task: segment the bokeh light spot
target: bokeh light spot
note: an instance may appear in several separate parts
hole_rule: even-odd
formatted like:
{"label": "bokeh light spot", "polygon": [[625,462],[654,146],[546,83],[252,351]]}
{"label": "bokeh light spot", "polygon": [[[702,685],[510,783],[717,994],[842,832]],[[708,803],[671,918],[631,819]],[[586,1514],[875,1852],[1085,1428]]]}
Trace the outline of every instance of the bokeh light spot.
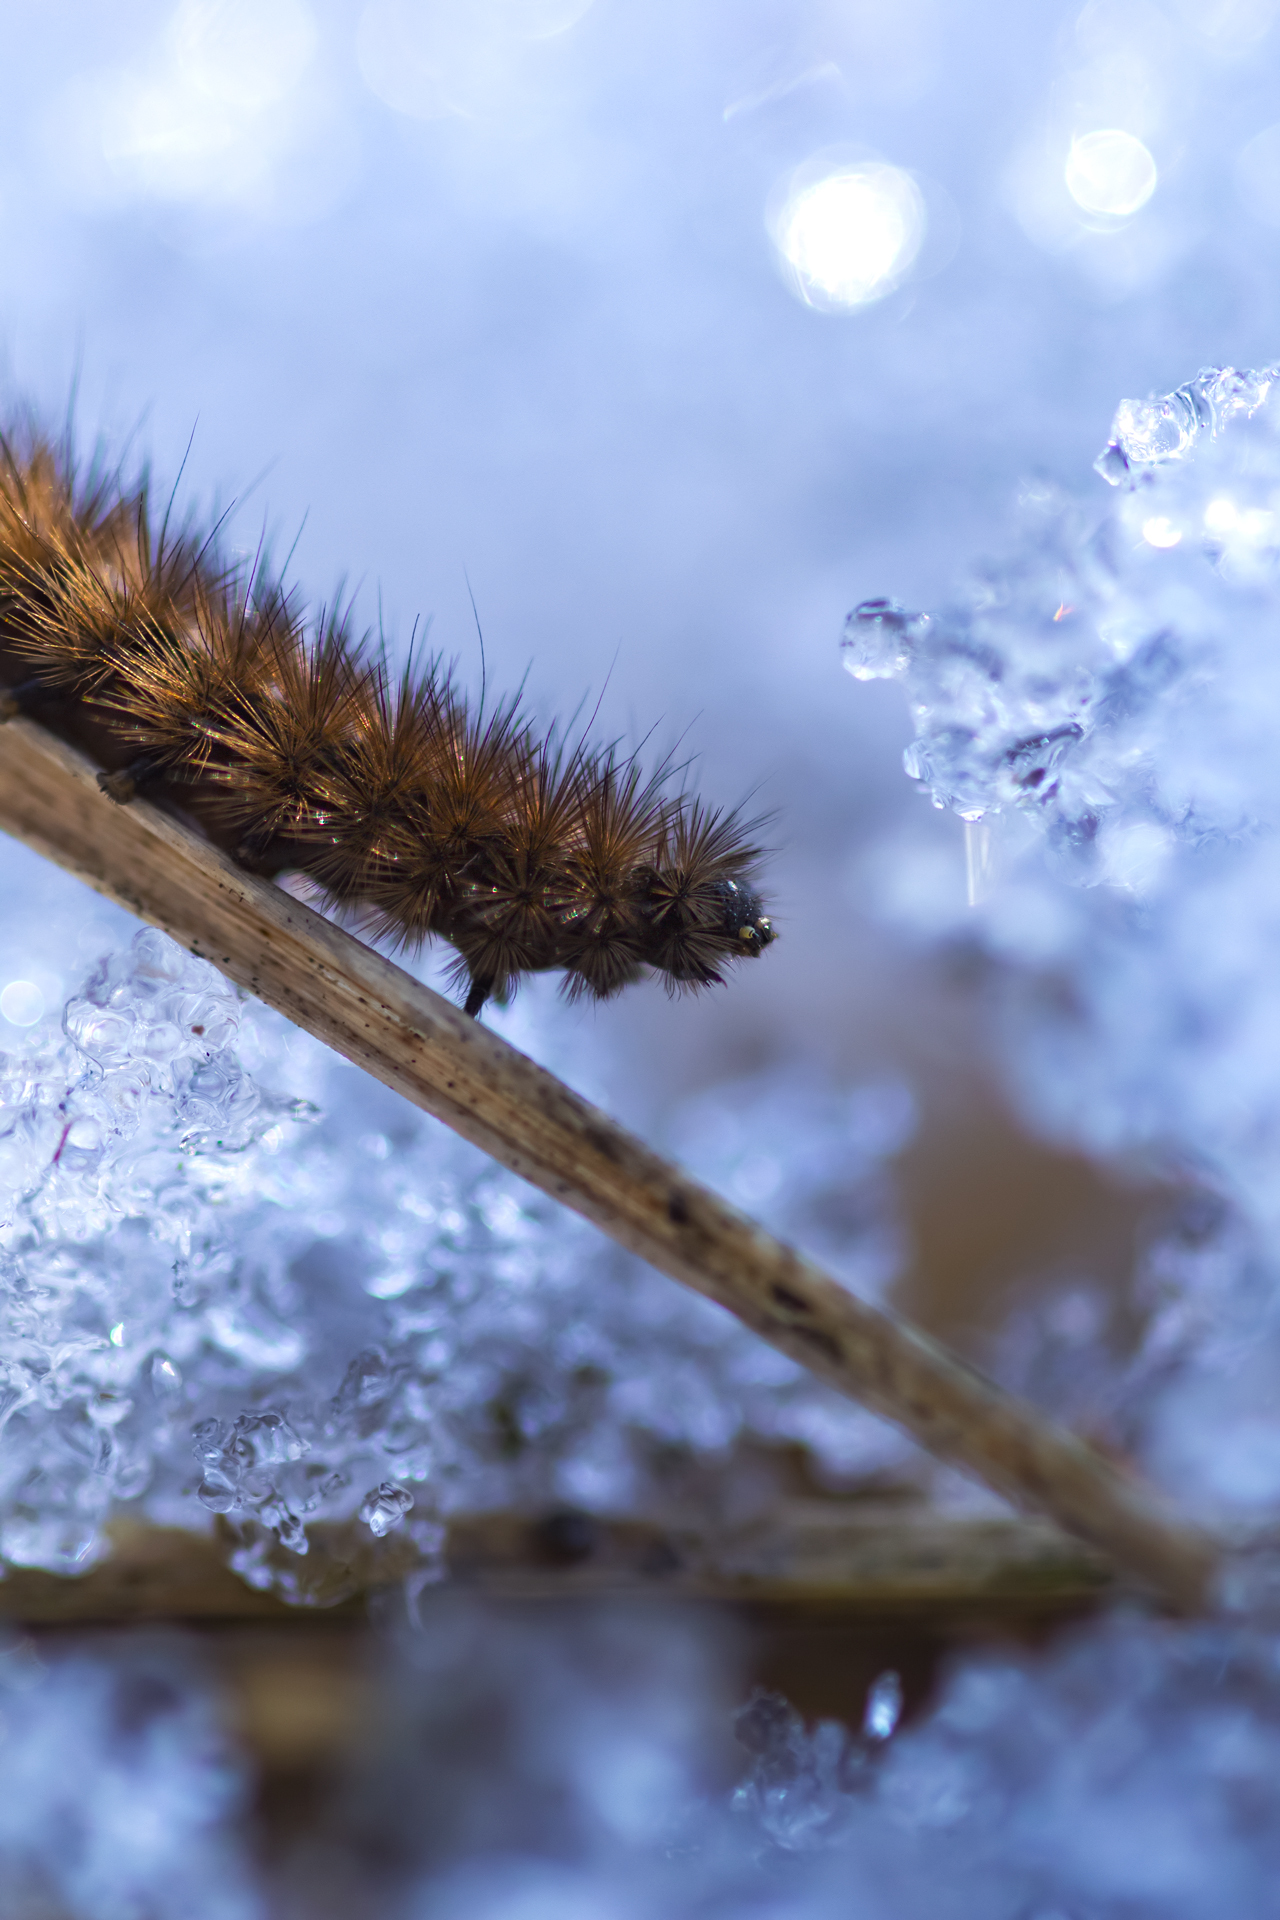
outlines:
{"label": "bokeh light spot", "polygon": [[1173,548],[1181,542],[1182,533],[1167,516],[1154,516],[1144,522],[1142,530],[1144,540],[1151,546],[1161,549]]}
{"label": "bokeh light spot", "polygon": [[806,304],[827,311],[851,311],[878,300],[898,285],[918,254],[926,226],[924,202],[916,183],[905,171],[883,163],[869,162],[840,168],[812,181],[797,183],[784,202],[773,225],[775,241],[794,290]]}
{"label": "bokeh light spot", "polygon": [[0,993],[0,1014],[12,1025],[25,1028],[35,1025],[43,1015],[45,1007],[44,997],[40,990],[33,982],[23,979],[18,979],[8,983]]}
{"label": "bokeh light spot", "polygon": [[1067,159],[1065,173],[1067,189],[1078,205],[1087,212],[1117,218],[1129,218],[1149,201],[1157,185],[1158,171],[1149,150],[1134,136],[1119,129],[1093,131],[1074,140]]}

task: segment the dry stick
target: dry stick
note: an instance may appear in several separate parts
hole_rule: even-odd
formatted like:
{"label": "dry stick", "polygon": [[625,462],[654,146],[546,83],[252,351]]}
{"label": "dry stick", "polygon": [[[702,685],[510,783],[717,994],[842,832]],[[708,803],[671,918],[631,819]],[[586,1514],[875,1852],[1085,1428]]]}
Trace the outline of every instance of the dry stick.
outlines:
{"label": "dry stick", "polygon": [[16,718],[0,729],[0,826],[176,940],[528,1181],[589,1219],[625,1248],[729,1310],[771,1344],[1020,1506],[1040,1511],[1099,1549],[1125,1574],[1181,1611],[1210,1604],[1218,1551],[1208,1538],[1177,1522],[1148,1491],[1086,1445],[993,1385],[911,1324],[862,1303],[831,1277],[655,1153],[495,1034],[284,891],[249,875],[180,821],[144,801],[121,807],[101,794],[92,762],[30,721]]}
{"label": "dry stick", "polygon": [[[891,1614],[928,1632],[930,1621],[946,1630],[975,1621],[1038,1624],[1077,1615],[1112,1594],[1114,1585],[1101,1558],[1040,1519],[952,1519],[930,1511],[837,1500],[795,1502],[739,1527],[696,1528],[594,1518],[572,1556],[565,1555],[543,1521],[510,1510],[449,1515],[443,1552],[450,1578],[472,1592],[523,1599],[608,1595],[714,1601],[802,1613],[812,1623]],[[37,1568],[10,1568],[0,1585],[0,1621],[46,1624],[151,1618],[215,1621],[297,1617],[297,1607],[270,1590],[247,1587],[226,1565],[231,1528],[215,1536],[147,1525],[120,1514],[109,1525],[112,1553],[87,1572],[68,1577]],[[422,1569],[422,1553],[403,1529],[376,1540],[358,1521],[311,1523],[302,1587],[311,1603],[361,1617],[370,1594]]]}

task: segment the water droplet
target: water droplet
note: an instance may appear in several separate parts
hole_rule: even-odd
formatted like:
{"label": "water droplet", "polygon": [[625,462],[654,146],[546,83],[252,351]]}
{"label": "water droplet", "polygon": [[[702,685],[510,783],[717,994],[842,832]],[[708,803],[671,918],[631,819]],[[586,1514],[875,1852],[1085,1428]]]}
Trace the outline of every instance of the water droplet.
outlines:
{"label": "water droplet", "polygon": [[915,648],[928,629],[928,619],[888,599],[872,599],[859,604],[848,616],[841,644],[844,666],[855,678],[863,681],[893,678],[906,670]]}
{"label": "water droplet", "polygon": [[219,1469],[210,1467],[196,1490],[199,1500],[209,1511],[220,1514],[230,1512],[237,1505],[238,1493],[234,1482]]}

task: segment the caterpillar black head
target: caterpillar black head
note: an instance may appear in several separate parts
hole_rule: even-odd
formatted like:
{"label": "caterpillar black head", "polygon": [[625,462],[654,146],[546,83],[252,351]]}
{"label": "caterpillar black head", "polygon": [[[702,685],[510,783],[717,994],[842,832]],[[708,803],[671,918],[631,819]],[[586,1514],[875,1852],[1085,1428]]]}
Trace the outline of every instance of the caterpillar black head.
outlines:
{"label": "caterpillar black head", "polygon": [[764,912],[764,904],[759,894],[744,883],[727,880],[722,883],[723,899],[722,931],[736,942],[734,950],[738,955],[758,955],[778,937],[770,919]]}

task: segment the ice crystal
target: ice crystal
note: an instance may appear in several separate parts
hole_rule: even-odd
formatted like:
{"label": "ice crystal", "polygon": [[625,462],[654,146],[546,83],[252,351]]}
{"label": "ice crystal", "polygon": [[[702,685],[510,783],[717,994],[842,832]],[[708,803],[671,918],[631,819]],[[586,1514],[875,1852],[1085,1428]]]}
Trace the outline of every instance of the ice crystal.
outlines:
{"label": "ice crystal", "polygon": [[[442,1516],[459,1507],[569,1505],[624,1513],[655,1505],[673,1458],[723,1463],[742,1438],[802,1440],[835,1471],[855,1474],[907,1458],[906,1444],[711,1307],[618,1253],[591,1229],[250,1002],[156,931],[145,931],[98,966],[67,1003],[60,1033],[49,1018],[20,1033],[0,1062],[0,1298],[4,1317],[0,1553],[9,1562],[76,1570],[102,1551],[106,1521],[122,1502],[166,1522],[207,1526],[212,1514],[243,1537],[235,1562],[246,1577],[306,1597],[309,1526],[360,1519],[375,1537],[396,1530],[428,1557],[440,1548]],[[675,1130],[712,1178],[874,1292],[898,1257],[881,1164],[910,1128],[909,1102],[893,1086],[837,1092],[776,1075],[687,1109]],[[743,1116],[769,1111],[767,1134]]]}
{"label": "ice crystal", "polygon": [[[1273,366],[1256,373],[1210,368],[1166,398],[1122,403],[1100,468],[1117,490],[1087,507],[1041,483],[1024,490],[1021,542],[954,607],[929,617],[877,600],[854,609],[845,638],[852,673],[901,679],[915,723],[906,771],[967,822],[975,909],[964,932],[999,963],[998,1017],[1012,1074],[1037,1125],[1098,1155],[1137,1155],[1187,1190],[1187,1202],[1136,1278],[1145,1334],[1120,1372],[1084,1285],[1023,1326],[1019,1384],[1058,1399],[1060,1412],[1113,1425],[1187,1501],[1255,1509],[1280,1493],[1280,1430],[1269,1402],[1280,1338],[1280,1072],[1280,754],[1280,412]],[[1051,1349],[1060,1357],[1056,1387],[1045,1370]]]}

